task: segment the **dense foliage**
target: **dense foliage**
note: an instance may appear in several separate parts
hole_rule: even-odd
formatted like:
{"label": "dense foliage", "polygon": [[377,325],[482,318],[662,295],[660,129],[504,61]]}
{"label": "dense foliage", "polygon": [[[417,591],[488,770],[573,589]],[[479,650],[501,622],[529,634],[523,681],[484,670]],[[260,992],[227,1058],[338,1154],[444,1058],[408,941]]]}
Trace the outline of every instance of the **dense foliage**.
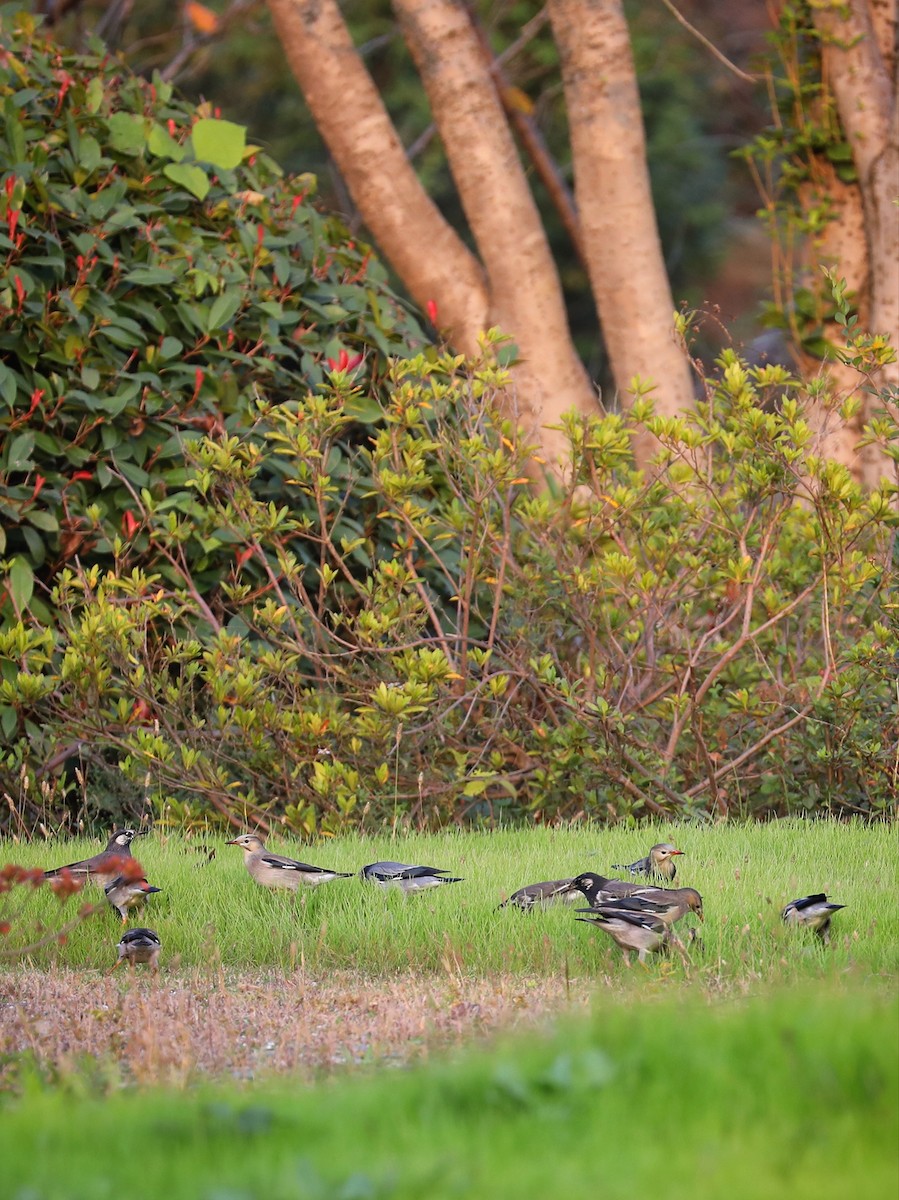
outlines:
{"label": "dense foliage", "polygon": [[[59,799],[33,790],[33,770],[53,752],[56,729],[94,762],[104,747],[122,762],[136,794],[145,785],[160,818],[282,821],[304,833],[402,818],[426,824],[529,814],[541,819],[657,813],[769,814],[816,809],[873,814],[888,811],[896,784],[895,666],[899,628],[890,589],[895,551],[895,488],[864,494],[844,468],[823,458],[804,415],[802,389],[779,368],[748,369],[728,352],[706,406],[682,420],[657,419],[644,399],[629,418],[613,415],[570,423],[575,469],[570,486],[557,496],[535,495],[528,482],[532,453],[495,408],[504,374],[493,366],[472,371],[458,359],[397,361],[392,370],[383,428],[350,456],[352,470],[376,495],[378,530],[346,536],[344,487],[328,466],[354,396],[346,381],[287,406],[259,404],[254,439],[206,437],[189,451],[184,491],[172,505],[141,499],[140,523],[173,580],[154,569],[62,571],[54,596],[59,623],[22,622],[0,637],[2,722],[19,747],[7,760],[7,790],[23,766],[38,807]],[[204,602],[179,552],[187,538],[228,538],[255,574],[223,580],[214,607]],[[268,459],[279,463],[286,487],[309,497],[313,520],[257,497],[253,483]],[[657,435],[662,450],[657,475],[645,480],[632,465],[631,438],[642,422]],[[776,410],[768,401],[775,387],[785,390]]]}
{"label": "dense foliage", "polygon": [[[388,356],[422,346],[421,327],[387,287],[385,269],[333,219],[318,212],[308,198],[316,181],[308,176],[284,180],[275,164],[245,140],[245,130],[180,101],[162,81],[144,82],[109,58],[73,56],[39,40],[26,16],[1,18],[0,95],[4,117],[0,156],[0,541],[10,585],[0,609],[0,621],[31,608],[45,620],[51,615],[42,588],[59,568],[75,563],[156,562],[138,516],[144,504],[171,505],[185,483],[184,448],[211,430],[252,439],[255,399],[284,403],[343,369],[377,396]],[[233,564],[233,546],[210,537],[202,544],[187,538],[180,550],[204,595]],[[257,495],[303,509],[302,494],[285,495],[277,460],[270,457],[255,478]]]}

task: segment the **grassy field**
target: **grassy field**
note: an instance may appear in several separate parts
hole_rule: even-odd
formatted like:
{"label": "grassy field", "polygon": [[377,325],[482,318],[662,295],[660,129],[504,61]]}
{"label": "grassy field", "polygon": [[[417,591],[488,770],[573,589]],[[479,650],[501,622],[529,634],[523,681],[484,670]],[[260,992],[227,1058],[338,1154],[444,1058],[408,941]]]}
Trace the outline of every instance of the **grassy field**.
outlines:
{"label": "grassy field", "polygon": [[22,1098],[0,1106],[0,1194],[7,1200],[105,1200],[133,1192],[175,1200],[439,1200],[462,1197],[521,1200],[586,1190],[612,1200],[648,1194],[675,1200],[840,1200],[888,1200],[899,1189],[899,1074],[895,996],[881,985],[844,987],[837,978],[825,987],[780,991],[713,1006],[694,991],[640,1006],[600,995],[591,1018],[563,1024],[549,1036],[536,1036],[407,1071],[380,1069],[309,1088],[282,1082],[246,1089],[203,1088],[186,1092],[120,1091],[104,1096],[97,1077],[50,1089],[33,1084]]}
{"label": "grassy field", "polygon": [[[155,835],[137,841],[134,848],[152,883],[162,888],[135,923],[151,925],[161,936],[167,968],[270,968],[321,973],[347,969],[377,976],[409,970],[479,976],[510,972],[569,979],[622,973],[621,955],[606,936],[577,921],[563,905],[526,915],[514,909],[496,911],[499,901],[523,884],[592,870],[610,874],[612,862],[633,861],[656,840],[674,840],[683,851],[677,881],[697,887],[706,899],[702,947],[692,950],[690,968],[673,959],[660,967],[676,976],[704,974],[712,981],[796,980],[824,971],[853,970],[877,974],[894,972],[899,961],[899,911],[895,902],[897,863],[895,829],[885,825],[786,821],[758,826],[692,826],[609,830],[580,826],[563,830],[537,829],[373,839],[346,837],[313,845],[271,840],[270,848],[330,868],[355,872],[366,862],[387,858],[444,867],[465,881],[409,897],[394,891],[384,892],[355,878],[335,881],[295,897],[259,888],[245,873],[242,851],[218,838],[190,839]],[[106,908],[73,932],[64,946],[51,946],[31,956],[30,965],[60,964],[100,971],[114,961],[119,929],[114,913]],[[786,901],[817,890],[848,907],[835,917],[830,949],[783,927],[779,914]],[[53,867],[98,850],[98,842],[0,843],[0,860]],[[42,890],[28,897],[23,923],[60,921],[59,902]]]}
{"label": "grassy field", "polygon": [[[343,871],[386,857],[447,868],[465,881],[408,898],[346,878],[295,898],[257,887],[225,839],[151,835],[135,847],[151,881],[162,888],[137,920],[158,930],[164,946],[161,976],[108,974],[121,926],[104,907],[60,945],[53,944],[0,969],[0,1200],[103,1200],[134,1186],[178,1200],[361,1200],[475,1197],[522,1200],[576,1186],[615,1200],[648,1191],[683,1200],[828,1200],[893,1198],[899,1187],[899,1015],[895,982],[899,950],[896,836],[894,827],[791,821],[763,826],[539,829],[374,839],[346,837],[309,846],[271,839],[270,848]],[[616,947],[563,906],[525,914],[496,905],[524,883],[633,860],[659,839],[683,848],[678,878],[704,894],[707,920],[686,964],[676,956],[629,970]],[[820,889],[848,907],[836,914],[830,946],[781,924],[786,901]],[[0,844],[0,860],[52,867],[98,850],[96,841]],[[42,888],[26,895],[16,927],[0,944],[59,923],[68,911]]]}

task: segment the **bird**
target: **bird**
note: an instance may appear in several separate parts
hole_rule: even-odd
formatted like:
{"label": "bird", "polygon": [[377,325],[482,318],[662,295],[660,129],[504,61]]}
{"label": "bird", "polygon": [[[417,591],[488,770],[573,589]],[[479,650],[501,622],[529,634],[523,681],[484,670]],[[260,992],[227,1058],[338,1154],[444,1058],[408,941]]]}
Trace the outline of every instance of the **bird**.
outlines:
{"label": "bird", "polygon": [[76,876],[83,876],[104,887],[122,873],[122,869],[127,860],[132,860],[131,843],[135,837],[144,836],[148,831],[139,831],[129,828],[124,828],[113,831],[105,849],[94,856],[44,872],[44,878],[58,878],[65,870]]}
{"label": "bird", "polygon": [[572,878],[541,882],[525,886],[516,891],[498,906],[498,910],[509,906],[516,907],[523,911],[529,911],[536,906],[544,906],[553,902],[572,903],[579,899],[577,892],[571,888]]}
{"label": "bird", "polygon": [[255,834],[246,834],[225,843],[241,847],[244,852],[244,863],[250,875],[258,884],[273,889],[288,889],[295,891],[301,886],[314,887],[337,878],[349,878],[352,874],[329,870],[267,851],[264,841]]}
{"label": "bird", "polygon": [[800,926],[812,929],[823,941],[828,941],[832,914],[847,906],[827,901],[826,893],[818,893],[794,900],[785,906],[782,913],[782,920],[789,925]]}
{"label": "bird", "polygon": [[674,880],[676,873],[676,864],[672,861],[674,857],[685,853],[669,843],[661,843],[653,846],[649,851],[648,855],[630,864],[613,864],[613,869],[626,870],[632,874],[658,878],[669,882]]}
{"label": "bird", "polygon": [[406,892],[420,891],[441,885],[464,881],[460,878],[450,877],[445,870],[426,866],[419,866],[389,861],[381,861],[364,866],[359,873],[361,878],[385,888],[396,887]]}
{"label": "bird", "polygon": [[148,895],[161,892],[160,888],[150,885],[145,877],[130,878],[126,875],[119,875],[104,887],[104,891],[108,901],[121,918],[123,924],[127,921],[129,910],[144,903]]}
{"label": "bird", "polygon": [[158,935],[155,931],[145,928],[133,928],[124,933],[117,945],[118,957],[110,971],[115,970],[124,960],[132,967],[138,964],[148,964],[155,974],[158,969],[158,961],[161,950],[161,943]]}
{"label": "bird", "polygon": [[593,905],[605,899],[612,899],[623,896],[628,896],[644,890],[645,886],[638,883],[608,878],[593,872],[585,872],[573,878],[567,888],[574,892],[580,892],[587,900],[589,904]]}
{"label": "bird", "polygon": [[639,961],[645,965],[648,954],[659,952],[670,944],[671,935],[668,926],[657,915],[628,908],[629,898],[622,898],[604,905],[576,911],[590,914],[576,919],[595,925],[610,935],[623,952],[629,964],[631,951],[636,951]]}
{"label": "bird", "polygon": [[[597,908],[613,908],[640,913],[657,918],[668,926],[672,926],[690,912],[694,913],[700,920],[704,920],[701,894],[693,888],[671,889],[646,887],[634,892],[628,896],[613,898],[603,898],[590,907]],[[590,911],[584,909],[576,911]]]}

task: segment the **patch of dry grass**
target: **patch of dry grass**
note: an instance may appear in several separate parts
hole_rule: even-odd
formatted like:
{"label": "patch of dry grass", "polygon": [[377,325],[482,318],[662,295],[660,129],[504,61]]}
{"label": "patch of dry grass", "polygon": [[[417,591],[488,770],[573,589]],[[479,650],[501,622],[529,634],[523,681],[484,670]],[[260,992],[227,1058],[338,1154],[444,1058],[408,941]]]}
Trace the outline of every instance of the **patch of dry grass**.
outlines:
{"label": "patch of dry grass", "polygon": [[306,972],[267,977],[257,972],[153,978],[145,973],[112,976],[76,972],[56,967],[47,970],[25,969],[0,975],[0,1088],[13,1085],[22,1055],[44,1072],[66,1076],[83,1071],[94,1060],[110,1080],[181,1086],[212,1076],[252,1079],[291,1071],[305,1077],[369,1063],[406,1064],[503,1029],[533,1028],[559,1013],[585,1007],[585,999],[568,994],[564,981],[508,975],[490,980],[411,973],[374,979],[350,971],[313,979]]}

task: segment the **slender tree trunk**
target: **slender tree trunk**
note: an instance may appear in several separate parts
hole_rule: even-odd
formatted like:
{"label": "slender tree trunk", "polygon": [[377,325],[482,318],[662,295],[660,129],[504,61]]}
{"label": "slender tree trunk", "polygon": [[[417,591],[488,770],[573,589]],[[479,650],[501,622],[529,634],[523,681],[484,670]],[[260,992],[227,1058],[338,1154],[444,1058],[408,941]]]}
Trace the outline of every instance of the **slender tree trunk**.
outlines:
{"label": "slender tree trunk", "polygon": [[560,52],[573,155],[576,196],[592,285],[618,389],[624,405],[633,376],[655,384],[656,412],[673,416],[692,405],[693,395],[687,359],[676,342],[673,327],[673,302],[662,253],[651,194],[641,109],[628,28],[619,0],[549,0],[548,7],[555,38]]}
{"label": "slender tree trunk", "polygon": [[497,324],[514,339],[519,351],[509,408],[540,447],[550,469],[560,470],[567,455],[567,439],[553,428],[568,410],[591,411],[597,407],[588,378],[571,341],[557,271],[487,64],[464,6],[452,0],[396,4],[431,101],[433,111],[483,264],[471,254],[432,204],[415,176],[373,83],[354,48],[335,0],[269,0],[280,39],[317,123],[368,228],[420,306],[436,301],[440,325],[452,342],[468,354],[477,351],[478,334]]}
{"label": "slender tree trunk", "polygon": [[[833,267],[855,293],[861,327],[874,334],[887,334],[899,348],[899,214],[895,205],[899,188],[899,116],[895,70],[896,0],[850,0],[846,3],[816,4],[809,9],[821,40],[822,72],[826,89],[833,95],[843,132],[851,148],[859,183],[844,186],[834,176],[824,183],[833,204],[834,219],[827,225],[816,251],[817,261]],[[895,466],[874,446],[856,447],[864,423],[869,417],[869,397],[860,391],[863,406],[857,418],[841,431],[833,431],[824,448],[851,467],[864,484],[875,487],[883,474],[895,475]],[[862,382],[850,368],[836,367],[830,372],[835,389],[842,395],[860,389]],[[881,368],[878,384],[899,384],[899,361]]]}
{"label": "slender tree trunk", "polygon": [[[424,84],[449,162],[456,187],[489,280],[491,321],[513,335],[527,371],[528,392],[518,385],[527,424],[557,424],[568,410],[589,411],[597,408],[589,381],[572,343],[557,270],[537,207],[525,176],[495,82],[465,5],[456,0],[394,0],[394,8]],[[564,441],[544,430],[543,445],[558,460]]]}
{"label": "slender tree trunk", "polygon": [[486,277],[480,264],[438,210],[416,176],[378,92],[353,44],[335,0],[268,0],[278,35],[314,118],[364,220],[414,299],[423,309],[430,299],[438,303],[440,323],[453,343],[467,353],[476,353],[479,334],[487,327],[489,302]]}

